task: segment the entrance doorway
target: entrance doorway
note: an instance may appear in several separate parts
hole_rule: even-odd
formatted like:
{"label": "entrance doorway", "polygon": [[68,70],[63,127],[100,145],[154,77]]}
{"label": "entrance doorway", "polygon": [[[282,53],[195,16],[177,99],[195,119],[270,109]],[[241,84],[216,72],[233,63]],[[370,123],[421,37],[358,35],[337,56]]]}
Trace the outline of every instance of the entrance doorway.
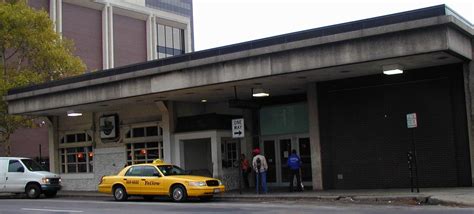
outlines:
{"label": "entrance doorway", "polygon": [[273,136],[263,137],[260,146],[267,160],[268,165],[267,182],[272,186],[284,186],[288,185],[289,179],[289,170],[287,165],[287,161],[292,149],[296,150],[302,161],[302,165],[301,170],[303,183],[307,186],[312,185],[311,159],[310,144],[308,135],[286,135],[284,136]]}
{"label": "entrance doorway", "polygon": [[184,162],[183,167],[194,175],[200,175],[205,176],[212,177],[213,173],[212,157],[211,152],[211,139],[209,138],[207,139],[201,139],[185,140],[183,141],[184,149]]}

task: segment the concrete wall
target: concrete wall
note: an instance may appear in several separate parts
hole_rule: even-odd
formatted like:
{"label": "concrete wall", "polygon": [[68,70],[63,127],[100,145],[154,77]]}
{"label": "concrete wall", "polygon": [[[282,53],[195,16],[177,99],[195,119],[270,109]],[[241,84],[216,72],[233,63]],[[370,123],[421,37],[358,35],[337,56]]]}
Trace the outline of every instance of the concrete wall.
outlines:
{"label": "concrete wall", "polygon": [[[202,86],[213,84],[244,80],[275,75],[350,64],[442,51],[453,51],[460,55],[472,59],[471,47],[466,44],[466,35],[445,25],[438,26],[442,19],[429,19],[418,26],[432,26],[419,29],[411,29],[415,26],[404,24],[398,24],[391,28],[381,28],[369,29],[311,39],[246,51],[169,65],[150,69],[82,82],[20,94],[9,95],[9,112],[14,113],[23,113],[66,106],[70,106],[149,94]],[[18,103],[15,99],[49,92],[50,94],[23,99]],[[85,87],[77,90],[62,91],[66,89],[71,89]],[[99,87],[90,87],[96,84],[104,84]],[[154,75],[150,77],[146,75]]]}

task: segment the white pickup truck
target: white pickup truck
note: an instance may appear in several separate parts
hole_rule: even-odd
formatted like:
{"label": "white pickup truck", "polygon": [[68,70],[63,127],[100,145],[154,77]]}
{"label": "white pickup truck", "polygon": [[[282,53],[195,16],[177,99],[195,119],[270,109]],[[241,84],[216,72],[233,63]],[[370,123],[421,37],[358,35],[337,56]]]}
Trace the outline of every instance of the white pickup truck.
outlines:
{"label": "white pickup truck", "polygon": [[11,193],[26,193],[28,198],[38,198],[42,193],[47,197],[54,197],[61,188],[61,179],[59,175],[46,171],[45,169],[32,159],[19,157],[0,157],[0,192]]}

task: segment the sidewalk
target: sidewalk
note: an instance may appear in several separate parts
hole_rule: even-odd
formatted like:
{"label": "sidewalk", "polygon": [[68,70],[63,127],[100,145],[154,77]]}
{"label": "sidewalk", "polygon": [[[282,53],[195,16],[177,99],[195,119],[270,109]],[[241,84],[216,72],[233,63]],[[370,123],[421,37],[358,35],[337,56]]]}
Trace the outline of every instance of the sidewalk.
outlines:
{"label": "sidewalk", "polygon": [[[303,192],[286,192],[287,188],[270,188],[269,193],[265,194],[257,194],[252,190],[244,190],[241,195],[237,189],[214,196],[218,200],[251,201],[259,200],[262,201],[276,201],[280,200],[291,201],[317,201],[334,202],[357,203],[377,203],[411,205],[434,205],[457,206],[474,207],[474,187],[458,187],[456,188],[426,188],[420,189],[420,193],[411,193],[409,189],[380,189],[358,190],[329,190],[319,191],[307,190]],[[63,190],[58,192],[58,197],[76,197],[107,198],[111,199],[113,195],[100,193],[95,191],[69,191]],[[12,194],[4,193],[0,193],[0,198],[15,196]]]}
{"label": "sidewalk", "polygon": [[[287,188],[270,188],[270,192],[266,194],[256,194],[253,190],[244,190],[241,195],[238,190],[234,190],[215,196],[216,199],[241,201],[254,200],[306,200],[329,201],[335,201],[353,203],[391,203],[414,204],[440,205],[457,206],[465,206],[474,207],[474,187],[462,187],[457,188],[426,188],[420,189],[420,193],[411,193],[409,189],[386,189],[364,190],[331,190],[317,191],[307,190],[303,192],[286,192]],[[110,195],[104,194],[96,192],[78,191],[60,191],[57,197],[113,197]]]}

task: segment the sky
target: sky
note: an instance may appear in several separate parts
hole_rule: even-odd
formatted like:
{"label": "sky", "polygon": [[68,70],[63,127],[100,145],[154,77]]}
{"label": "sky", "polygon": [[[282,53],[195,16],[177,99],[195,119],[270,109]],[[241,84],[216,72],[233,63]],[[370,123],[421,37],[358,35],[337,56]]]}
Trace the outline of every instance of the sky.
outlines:
{"label": "sky", "polygon": [[474,0],[359,0],[193,0],[195,43],[195,51],[201,50],[263,38],[297,31],[320,27],[374,17],[426,7],[442,4],[446,5],[470,22],[474,24]]}

